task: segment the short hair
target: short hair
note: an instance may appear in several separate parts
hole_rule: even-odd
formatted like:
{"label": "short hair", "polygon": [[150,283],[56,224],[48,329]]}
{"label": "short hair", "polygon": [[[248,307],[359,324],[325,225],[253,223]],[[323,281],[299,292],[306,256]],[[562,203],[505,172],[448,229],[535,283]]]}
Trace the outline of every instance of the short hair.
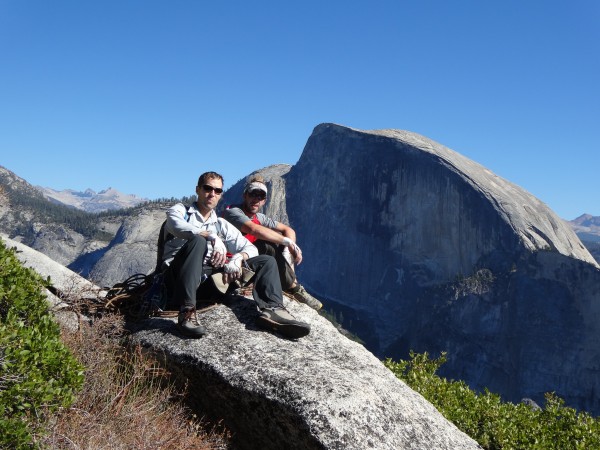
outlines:
{"label": "short hair", "polygon": [[248,181],[248,185],[249,184],[253,182],[259,182],[264,184],[265,182],[263,176],[259,175],[255,175]]}
{"label": "short hair", "polygon": [[204,185],[209,179],[220,179],[222,183],[223,184],[224,184],[224,180],[223,176],[215,172],[210,171],[202,174],[200,176],[198,180],[198,184],[197,184],[199,187]]}

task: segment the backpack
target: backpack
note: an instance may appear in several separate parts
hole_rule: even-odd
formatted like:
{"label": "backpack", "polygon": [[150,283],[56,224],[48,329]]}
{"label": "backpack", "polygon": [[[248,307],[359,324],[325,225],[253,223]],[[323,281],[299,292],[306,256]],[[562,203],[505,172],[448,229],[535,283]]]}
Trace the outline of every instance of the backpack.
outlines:
{"label": "backpack", "polygon": [[[164,252],[164,247],[166,243],[174,238],[175,236],[167,231],[166,228],[167,220],[165,219],[161,226],[158,237],[157,244],[157,256],[155,268],[152,274],[158,274],[162,272],[162,267]],[[185,206],[185,211],[184,219],[189,223],[190,216],[187,212],[191,206]]]}

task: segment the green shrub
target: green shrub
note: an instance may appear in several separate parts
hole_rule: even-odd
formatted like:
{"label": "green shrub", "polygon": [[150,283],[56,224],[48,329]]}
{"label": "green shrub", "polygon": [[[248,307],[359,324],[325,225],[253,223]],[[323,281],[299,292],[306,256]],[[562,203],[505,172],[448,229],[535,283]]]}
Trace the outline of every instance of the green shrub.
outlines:
{"label": "green shrub", "polygon": [[388,358],[384,363],[395,375],[421,394],[439,410],[443,415],[460,429],[474,439],[485,449],[600,449],[600,421],[586,413],[564,406],[564,401],[552,393],[546,394],[546,406],[542,409],[534,409],[523,403],[515,404],[508,402],[503,402],[499,396],[486,390],[482,393],[477,393],[472,390],[462,381],[449,381],[434,374],[446,360],[446,354],[442,353],[438,359],[430,359],[428,353],[418,354],[411,352],[409,361],[395,362]]}
{"label": "green shrub", "polygon": [[48,310],[49,306],[42,289],[49,280],[45,281],[31,269],[23,267],[16,258],[14,249],[8,249],[0,239],[0,448],[19,448],[30,447],[32,443],[32,427],[43,422],[48,413],[52,413],[62,406],[68,406],[74,399],[75,392],[80,388],[83,382],[83,369],[61,342],[59,327]]}

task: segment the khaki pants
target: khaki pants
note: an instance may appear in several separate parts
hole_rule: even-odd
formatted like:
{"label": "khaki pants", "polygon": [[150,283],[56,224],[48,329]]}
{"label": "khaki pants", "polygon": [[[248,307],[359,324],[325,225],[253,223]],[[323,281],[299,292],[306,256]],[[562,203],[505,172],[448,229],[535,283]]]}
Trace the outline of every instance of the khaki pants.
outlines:
{"label": "khaki pants", "polygon": [[296,280],[295,272],[283,255],[284,246],[280,245],[279,246],[273,243],[262,240],[256,240],[254,243],[258,250],[260,255],[268,255],[274,257],[276,261],[281,285],[284,291],[289,290]]}

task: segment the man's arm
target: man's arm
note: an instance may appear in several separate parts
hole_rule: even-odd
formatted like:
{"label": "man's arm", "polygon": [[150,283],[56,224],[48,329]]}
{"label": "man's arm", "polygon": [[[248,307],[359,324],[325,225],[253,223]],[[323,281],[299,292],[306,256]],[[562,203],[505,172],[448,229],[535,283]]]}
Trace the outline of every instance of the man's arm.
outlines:
{"label": "man's arm", "polygon": [[250,221],[244,223],[241,230],[246,233],[254,236],[258,239],[264,240],[278,245],[282,245],[286,246],[292,256],[294,263],[298,265],[302,262],[302,253],[300,248],[296,243],[296,233],[292,228],[279,222],[276,223],[275,229],[271,229],[257,223]]}
{"label": "man's arm", "polygon": [[188,240],[194,237],[194,235],[200,235],[207,239],[212,245],[210,260],[215,267],[220,267],[225,263],[226,257],[226,250],[223,243],[216,233],[212,233],[209,231],[204,231],[192,224],[186,219],[186,215],[191,213],[183,204],[179,203],[171,207],[167,212],[167,223],[166,227],[169,232],[176,237]]}
{"label": "man's arm", "polygon": [[247,259],[258,256],[258,251],[256,247],[246,239],[238,229],[224,219],[220,218],[218,220],[220,229],[226,248],[232,255],[228,262],[224,265],[224,273],[223,277],[224,282],[228,283],[240,277],[242,273],[242,262]]}
{"label": "man's arm", "polygon": [[166,214],[167,218],[167,230],[176,237],[189,240],[195,235],[201,235],[207,239],[211,233],[207,231],[202,231],[196,226],[192,224],[185,218],[188,213],[187,209],[183,204],[179,203],[169,208]]}
{"label": "man's arm", "polygon": [[195,226],[189,223],[185,218],[185,217],[188,212],[186,207],[183,204],[179,203],[169,208],[166,214],[167,218],[167,230],[176,237],[188,240],[192,238],[194,235],[199,233],[199,229]]}
{"label": "man's arm", "polygon": [[259,239],[274,243],[278,245],[284,244],[284,238],[286,237],[290,239],[294,242],[296,241],[296,232],[290,227],[278,222],[274,230],[248,220],[248,221],[243,224],[241,231],[244,233],[252,235]]}
{"label": "man's arm", "polygon": [[228,252],[234,255],[239,253],[243,255],[244,260],[250,258],[258,256],[258,249],[244,237],[238,229],[226,220],[222,218],[218,219],[220,229],[220,233],[222,236],[223,240]]}
{"label": "man's arm", "polygon": [[231,207],[223,212],[223,217],[243,233],[253,235],[258,239],[285,246],[289,249],[295,263],[299,265],[302,261],[302,253],[300,249],[296,244],[296,233],[291,227],[276,221],[260,213],[257,214],[258,220],[266,225],[262,225],[254,222],[238,207]]}

